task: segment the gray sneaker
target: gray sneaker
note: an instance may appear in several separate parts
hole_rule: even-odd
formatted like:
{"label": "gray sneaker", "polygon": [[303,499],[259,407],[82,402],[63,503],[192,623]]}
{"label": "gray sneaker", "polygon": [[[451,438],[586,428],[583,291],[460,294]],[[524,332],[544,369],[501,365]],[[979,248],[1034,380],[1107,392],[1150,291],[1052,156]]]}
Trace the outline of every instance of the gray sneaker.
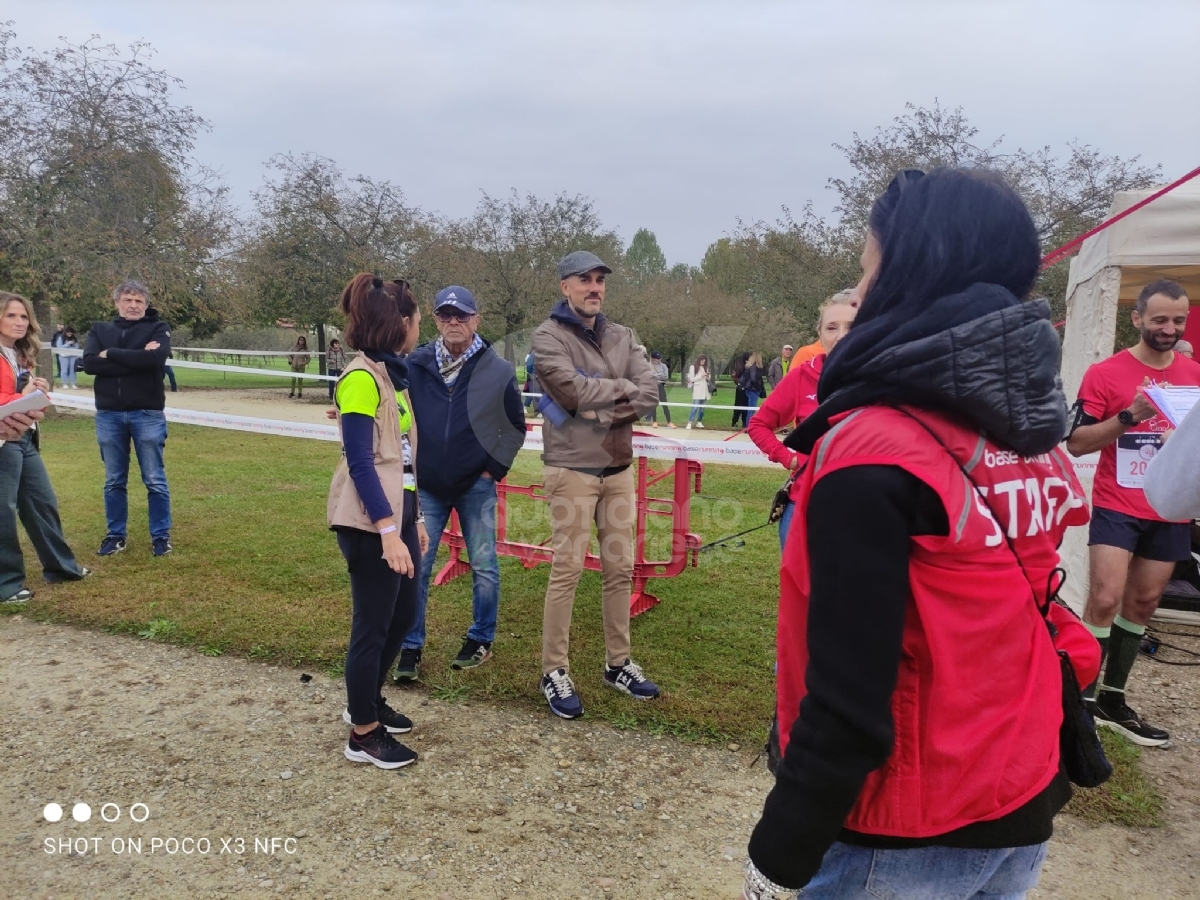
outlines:
{"label": "gray sneaker", "polygon": [[0,603],[9,604],[20,604],[28,602],[34,596],[33,592],[26,588],[23,588],[15,594],[9,597],[1,599]]}

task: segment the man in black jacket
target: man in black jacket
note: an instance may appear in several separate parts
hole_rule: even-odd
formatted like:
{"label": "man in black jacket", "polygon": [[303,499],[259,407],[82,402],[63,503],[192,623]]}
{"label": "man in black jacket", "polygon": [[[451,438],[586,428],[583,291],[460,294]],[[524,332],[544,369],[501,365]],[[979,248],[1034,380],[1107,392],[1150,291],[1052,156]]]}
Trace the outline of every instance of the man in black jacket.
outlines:
{"label": "man in black jacket", "polygon": [[97,555],[108,556],[126,549],[127,485],[131,442],[137,455],[143,480],[148,492],[149,522],[153,554],[160,557],[172,551],[170,497],[163,462],[163,451],[167,437],[163,380],[166,361],[170,354],[170,328],[149,305],[149,290],[139,282],[129,280],[116,287],[113,296],[118,314],[111,322],[96,322],[90,330],[83,356],[83,371],[95,376],[96,430],[106,474],[104,490],[107,531]]}
{"label": "man in black jacket", "polygon": [[[458,512],[473,578],[473,622],[451,667],[458,669],[474,668],[490,659],[498,617],[499,571],[496,549],[497,482],[506,476],[525,440],[524,411],[512,364],[495,354],[491,344],[476,334],[480,318],[475,298],[464,286],[450,286],[437,293],[433,307],[440,338],[415,350],[409,358],[409,389],[417,431],[417,469],[420,506],[432,542],[439,539],[453,510]],[[399,682],[417,680],[425,638],[425,613],[437,544],[422,556],[416,620],[403,643],[394,678]]]}

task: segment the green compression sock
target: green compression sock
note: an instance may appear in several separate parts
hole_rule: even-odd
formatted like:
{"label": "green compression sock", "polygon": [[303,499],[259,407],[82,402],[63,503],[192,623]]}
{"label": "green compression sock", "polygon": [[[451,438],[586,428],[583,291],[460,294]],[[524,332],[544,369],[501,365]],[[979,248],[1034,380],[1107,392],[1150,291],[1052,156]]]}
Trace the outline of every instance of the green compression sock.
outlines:
{"label": "green compression sock", "polygon": [[1111,632],[1109,658],[1101,684],[1101,692],[1124,693],[1127,681],[1138,654],[1141,640],[1146,630],[1145,625],[1138,625],[1119,616],[1114,621]]}

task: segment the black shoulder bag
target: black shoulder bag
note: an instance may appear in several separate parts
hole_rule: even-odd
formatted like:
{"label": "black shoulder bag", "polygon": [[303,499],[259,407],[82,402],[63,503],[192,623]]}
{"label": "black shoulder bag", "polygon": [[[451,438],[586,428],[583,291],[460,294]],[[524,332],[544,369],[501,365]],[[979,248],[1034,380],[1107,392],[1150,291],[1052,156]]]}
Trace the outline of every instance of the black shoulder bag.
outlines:
{"label": "black shoulder bag", "polygon": [[[1097,735],[1094,719],[1087,708],[1067,651],[1055,647],[1061,669],[1063,718],[1059,738],[1061,763],[1070,781],[1081,787],[1096,787],[1108,780],[1113,771]],[[1057,636],[1057,629],[1047,616],[1051,602],[1060,602],[1058,594],[1066,574],[1060,567],[1053,570],[1048,580],[1045,605],[1038,604],[1034,587],[1023,562],[1005,528],[1000,528],[1007,544],[1031,589],[1031,596],[1050,633],[1052,642]],[[897,409],[918,423],[948,453],[996,521],[1000,521],[982,491],[958,458],[932,429],[905,410]],[[1056,576],[1062,577],[1056,585]]]}

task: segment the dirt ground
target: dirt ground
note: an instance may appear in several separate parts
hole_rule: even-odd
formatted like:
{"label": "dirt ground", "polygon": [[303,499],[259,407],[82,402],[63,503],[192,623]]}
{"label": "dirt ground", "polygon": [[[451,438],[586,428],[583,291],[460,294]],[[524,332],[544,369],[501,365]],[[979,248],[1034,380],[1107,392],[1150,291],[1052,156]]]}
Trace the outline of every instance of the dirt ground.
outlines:
{"label": "dirt ground", "polygon": [[[288,897],[515,898],[731,898],[737,895],[745,843],[771,781],[750,747],[702,747],[519,709],[437,701],[418,691],[392,691],[393,704],[417,721],[410,743],[422,753],[417,765],[392,773],[344,760],[343,687],[323,676],[236,658],[212,658],[160,643],[33,622],[17,614],[0,619],[0,727],[4,735],[4,790],[0,796],[0,895],[12,898]],[[1197,670],[1144,665],[1146,712],[1175,730],[1172,750],[1148,752],[1145,765],[1170,797],[1164,829],[1093,828],[1065,816],[1060,822],[1036,898],[1200,898],[1200,708]],[[49,802],[62,806],[63,820],[49,823],[42,812]],[[92,807],[89,821],[72,820],[77,802]]]}

